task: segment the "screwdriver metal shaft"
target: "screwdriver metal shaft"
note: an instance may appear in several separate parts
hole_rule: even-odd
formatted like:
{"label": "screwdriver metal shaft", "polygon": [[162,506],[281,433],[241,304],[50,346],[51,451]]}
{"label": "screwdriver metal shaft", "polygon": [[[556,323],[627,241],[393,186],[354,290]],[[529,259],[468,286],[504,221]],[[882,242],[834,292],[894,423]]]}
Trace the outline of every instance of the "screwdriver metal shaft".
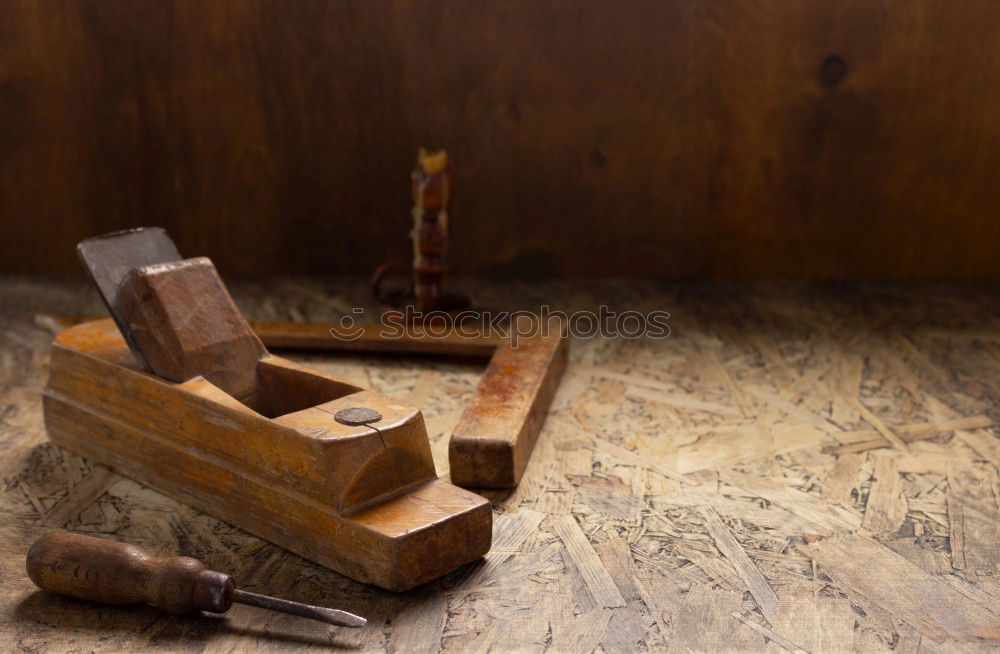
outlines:
{"label": "screwdriver metal shaft", "polygon": [[201,562],[189,557],[155,558],[137,547],[123,543],[61,531],[53,531],[44,535],[33,544],[27,555],[26,568],[30,579],[42,589],[64,595],[110,604],[133,604],[146,603],[177,614],[201,611],[224,613],[236,602],[314,619],[330,624],[348,627],[362,627],[367,623],[364,618],[344,611],[305,604],[239,590],[227,574],[210,570]]}
{"label": "screwdriver metal shaft", "polygon": [[317,620],[334,625],[357,628],[365,626],[366,619],[342,610],[320,607],[240,590],[235,590],[234,602],[287,613]]}

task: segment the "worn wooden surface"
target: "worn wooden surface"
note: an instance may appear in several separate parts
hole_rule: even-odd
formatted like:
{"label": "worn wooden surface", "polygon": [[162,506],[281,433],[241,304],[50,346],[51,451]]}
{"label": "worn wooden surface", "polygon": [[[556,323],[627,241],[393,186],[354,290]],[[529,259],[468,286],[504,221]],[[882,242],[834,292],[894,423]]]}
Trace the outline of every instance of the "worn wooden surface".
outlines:
{"label": "worn wooden surface", "polygon": [[540,430],[548,414],[567,364],[568,344],[561,326],[552,333],[520,339],[516,344],[506,343],[498,348],[491,358],[462,416],[452,432],[449,445],[449,466],[452,479],[456,484],[468,488],[512,488],[517,485],[534,450]]}
{"label": "worn wooden surface", "polygon": [[[0,283],[0,470],[3,474],[0,649],[7,651],[327,651],[331,648],[388,652],[485,651],[613,652],[630,651],[986,652],[996,650],[1000,615],[1000,572],[995,529],[1000,408],[1000,295],[996,287],[945,285],[661,285],[649,283],[484,287],[476,293],[495,304],[527,309],[546,301],[561,309],[590,308],[605,301],[628,309],[671,311],[672,337],[663,341],[575,340],[569,367],[522,482],[514,492],[494,492],[495,544],[483,561],[401,596],[355,583],[50,445],[42,429],[39,395],[47,373],[50,334],[33,323],[36,312],[93,313],[100,304],[84,283],[8,279]],[[79,532],[108,534],[161,554],[195,555],[245,588],[343,608],[368,617],[371,625],[351,633],[241,606],[224,618],[175,618],[147,608],[104,608],[38,593],[24,574],[24,553],[43,529],[60,526]],[[482,365],[465,362],[303,353],[295,359],[424,408],[438,471],[447,474],[447,438],[475,387]],[[251,319],[330,320],[351,311],[353,298],[367,297],[365,283],[280,279],[230,284],[240,308]]]}
{"label": "worn wooden surface", "polygon": [[1000,4],[990,0],[730,0],[722,3],[681,0],[517,0],[491,4],[457,0],[338,0],[254,1],[128,0],[3,0],[0,14],[0,272],[75,273],[77,264],[64,254],[83,238],[142,222],[168,227],[186,256],[211,256],[222,274],[363,273],[388,259],[411,260],[409,175],[418,146],[447,148],[457,182],[449,225],[451,262],[464,273],[569,275],[907,277],[998,275],[1000,143]]}

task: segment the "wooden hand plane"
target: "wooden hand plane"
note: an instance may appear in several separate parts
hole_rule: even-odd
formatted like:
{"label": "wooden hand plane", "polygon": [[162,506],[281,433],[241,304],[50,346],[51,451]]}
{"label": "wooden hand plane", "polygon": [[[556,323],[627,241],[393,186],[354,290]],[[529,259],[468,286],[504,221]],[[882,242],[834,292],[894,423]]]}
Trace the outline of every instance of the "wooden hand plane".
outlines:
{"label": "wooden hand plane", "polygon": [[49,436],[55,443],[356,580],[396,591],[408,590],[486,554],[491,544],[492,512],[486,499],[437,478],[420,410],[268,353],[234,304],[211,262],[207,258],[182,259],[166,233],[157,227],[111,234],[82,242],[77,250],[115,320],[94,320],[65,329],[54,340],[50,379],[44,394],[44,414]]}

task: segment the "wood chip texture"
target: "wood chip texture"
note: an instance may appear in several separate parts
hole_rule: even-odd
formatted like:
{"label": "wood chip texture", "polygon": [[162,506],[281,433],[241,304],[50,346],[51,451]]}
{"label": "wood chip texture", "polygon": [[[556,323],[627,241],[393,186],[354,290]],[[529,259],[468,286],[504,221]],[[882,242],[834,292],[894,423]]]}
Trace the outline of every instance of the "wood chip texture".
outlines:
{"label": "wood chip texture", "polygon": [[[705,284],[620,281],[552,284],[480,283],[473,291],[478,305],[528,310],[594,311],[608,301],[610,310],[668,311],[672,335],[666,339],[574,338],[571,360],[519,487],[485,493],[495,506],[494,548],[486,557],[423,587],[401,595],[358,584],[49,444],[39,404],[56,320],[38,314],[101,315],[101,302],[84,280],[0,279],[0,535],[4,544],[0,564],[0,651],[287,652],[695,652],[987,652],[1000,650],[1000,496],[997,467],[1000,462],[1000,296],[990,286],[941,283],[816,285],[805,283]],[[165,615],[149,607],[101,607],[39,592],[24,574],[24,555],[35,538],[51,527],[99,535],[139,545],[158,555],[195,555],[248,590],[349,610],[370,619],[363,630],[336,628],[250,607],[237,606],[224,618]],[[282,355],[422,408],[438,470],[446,477],[448,437],[474,390],[485,364],[476,361],[287,351]],[[357,306],[376,316],[365,280],[289,278],[229,283],[238,306],[250,320],[336,321]]]}

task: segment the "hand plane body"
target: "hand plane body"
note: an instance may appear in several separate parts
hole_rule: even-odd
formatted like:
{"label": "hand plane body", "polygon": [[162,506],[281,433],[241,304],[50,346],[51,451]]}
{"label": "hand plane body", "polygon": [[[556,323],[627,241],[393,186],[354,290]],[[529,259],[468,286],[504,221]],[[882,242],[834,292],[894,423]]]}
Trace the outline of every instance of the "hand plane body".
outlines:
{"label": "hand plane body", "polygon": [[437,478],[422,416],[417,408],[268,353],[235,308],[208,259],[193,259],[126,268],[110,291],[101,288],[115,318],[78,324],[61,332],[54,340],[50,378],[44,393],[44,415],[50,438],[57,444],[354,579],[399,592],[429,581],[483,555],[490,547],[492,514],[487,500]]}

